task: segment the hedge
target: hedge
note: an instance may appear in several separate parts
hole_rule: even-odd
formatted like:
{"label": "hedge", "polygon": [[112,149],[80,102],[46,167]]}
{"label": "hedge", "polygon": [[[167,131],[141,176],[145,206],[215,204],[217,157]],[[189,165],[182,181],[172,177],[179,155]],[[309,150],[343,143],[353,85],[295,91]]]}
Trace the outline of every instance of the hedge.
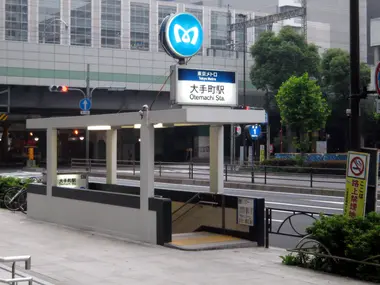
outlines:
{"label": "hedge", "polygon": [[[314,239],[323,244],[316,246],[315,250],[320,253],[327,254],[324,246],[330,251],[331,255],[358,261],[366,261],[379,265],[380,263],[380,213],[371,213],[366,217],[349,218],[341,215],[327,217],[323,216],[307,229],[307,233]],[[292,254],[282,258],[284,264],[291,265],[296,265],[330,273],[351,277],[373,282],[380,283],[380,267],[352,262],[339,259],[335,261],[331,258],[327,258],[315,256],[310,256],[302,262],[301,254],[297,253],[296,255]]]}
{"label": "hedge", "polygon": [[299,159],[269,159],[271,160],[266,160],[261,163],[259,169],[267,166],[267,172],[277,172],[300,173],[310,173],[311,171],[316,174],[320,174],[345,175],[346,161],[326,161],[308,162],[304,162]]}

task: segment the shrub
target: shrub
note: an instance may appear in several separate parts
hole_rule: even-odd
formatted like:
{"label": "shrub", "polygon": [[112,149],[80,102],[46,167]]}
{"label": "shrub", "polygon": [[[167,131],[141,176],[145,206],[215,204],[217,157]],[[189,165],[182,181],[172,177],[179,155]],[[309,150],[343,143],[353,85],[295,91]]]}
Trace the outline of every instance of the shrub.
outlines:
{"label": "shrub", "polygon": [[[328,217],[323,216],[310,227],[306,230],[311,236],[316,240],[325,246],[330,251],[331,255],[337,256],[359,261],[367,260],[376,264],[380,264],[380,213],[370,213],[367,217],[361,218],[349,218],[339,215]],[[311,268],[342,275],[380,283],[380,268],[375,266],[357,263],[339,259],[336,263],[332,258],[323,258],[317,257],[307,259],[306,263],[301,265]],[[320,252],[326,252],[320,244],[317,248]],[[301,260],[293,257],[292,261]]]}
{"label": "shrub", "polygon": [[28,179],[24,179],[13,177],[1,177],[0,175],[0,208],[4,206],[3,203],[3,197],[6,190],[13,187],[20,187],[30,183],[30,180]]}

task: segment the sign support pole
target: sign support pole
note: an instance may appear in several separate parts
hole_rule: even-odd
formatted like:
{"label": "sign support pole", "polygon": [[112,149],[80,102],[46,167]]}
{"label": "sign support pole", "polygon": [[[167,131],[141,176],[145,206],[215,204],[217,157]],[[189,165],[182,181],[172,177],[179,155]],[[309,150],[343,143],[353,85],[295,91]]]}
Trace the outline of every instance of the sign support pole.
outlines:
{"label": "sign support pole", "polygon": [[[86,163],[87,171],[90,171],[90,133],[87,127],[86,130]],[[90,87],[90,66],[91,65],[87,64],[86,81],[86,98],[91,100],[92,103],[92,101]],[[89,116],[89,113],[88,114]]]}

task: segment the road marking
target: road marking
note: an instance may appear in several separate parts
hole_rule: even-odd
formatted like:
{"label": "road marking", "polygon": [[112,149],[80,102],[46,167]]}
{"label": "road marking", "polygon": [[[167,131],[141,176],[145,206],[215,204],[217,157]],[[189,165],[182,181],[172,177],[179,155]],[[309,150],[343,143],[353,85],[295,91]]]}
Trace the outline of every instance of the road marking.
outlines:
{"label": "road marking", "polygon": [[307,201],[320,203],[335,204],[343,205],[344,203],[345,202],[335,201],[331,201],[315,200],[307,200]]}
{"label": "road marking", "polygon": [[308,208],[312,208],[328,210],[340,211],[344,210],[341,208],[335,208],[325,207],[309,205],[305,205],[293,204],[277,202],[267,202],[266,200],[266,204],[280,205],[287,206],[299,207]]}
{"label": "road marking", "polygon": [[272,219],[272,222],[281,223],[285,220],[282,220]]}

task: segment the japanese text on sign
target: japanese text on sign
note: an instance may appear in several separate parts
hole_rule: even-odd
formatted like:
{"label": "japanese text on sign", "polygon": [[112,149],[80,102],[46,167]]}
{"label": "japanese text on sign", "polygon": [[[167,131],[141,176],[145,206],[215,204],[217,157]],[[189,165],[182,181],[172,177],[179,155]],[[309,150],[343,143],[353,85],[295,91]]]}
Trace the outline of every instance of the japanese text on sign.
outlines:
{"label": "japanese text on sign", "polygon": [[237,220],[237,224],[243,225],[254,226],[254,199],[246,198],[238,198]]}
{"label": "japanese text on sign", "polygon": [[346,179],[346,188],[344,206],[344,215],[350,217],[361,217],[365,215],[366,197],[367,194],[368,178],[369,157],[368,154],[364,153],[349,152],[347,160]]}

